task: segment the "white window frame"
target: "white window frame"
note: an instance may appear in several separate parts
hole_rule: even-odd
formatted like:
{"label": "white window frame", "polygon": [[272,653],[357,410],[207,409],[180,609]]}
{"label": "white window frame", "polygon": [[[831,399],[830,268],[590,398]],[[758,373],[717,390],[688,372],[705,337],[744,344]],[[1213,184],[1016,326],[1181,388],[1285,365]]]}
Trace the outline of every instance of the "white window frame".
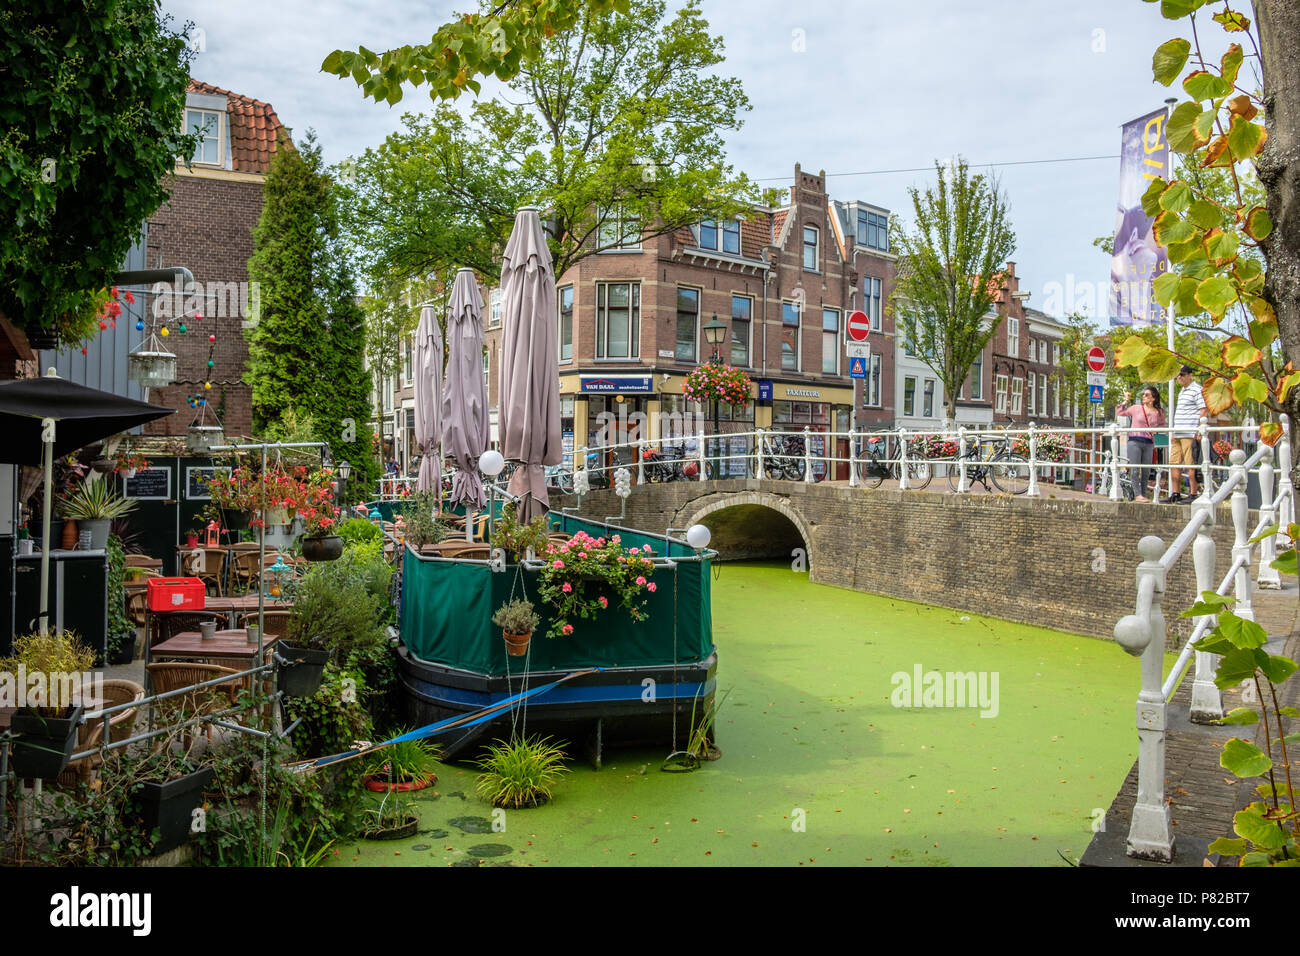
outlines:
{"label": "white window frame", "polygon": [[[573,327],[574,313],[576,309],[576,285],[570,284],[562,286],[557,289],[557,342],[558,352],[557,359],[562,364],[573,362]],[[566,290],[570,295],[570,312],[569,317],[568,340],[569,355],[565,358],[564,351],[566,343],[565,338],[563,301]]]}
{"label": "white window frame", "polygon": [[1033,373],[1029,373],[1028,378],[1027,409],[1028,414],[1032,416],[1036,414],[1036,377]]}
{"label": "white window frame", "polygon": [[[904,417],[914,417],[917,377],[915,376],[904,376],[903,383],[902,401],[903,413]],[[908,386],[911,385],[910,396]]]}
{"label": "white window frame", "polygon": [[[640,218],[628,216],[624,204],[618,204],[612,211],[604,210],[605,218],[597,230],[597,248],[601,252],[641,251],[642,247]],[[635,235],[629,232],[630,223],[635,223]]]}
{"label": "white window frame", "polygon": [[[735,358],[733,337],[737,321],[742,321],[747,328],[745,351],[746,361],[738,367],[753,368],[753,352],[754,296],[735,293],[731,294],[732,303],[731,320],[727,338],[728,348],[728,357],[731,364],[736,365]],[[749,318],[738,320],[735,313],[735,303],[736,299],[746,299],[749,303]]]}
{"label": "white window frame", "polygon": [[1056,386],[1053,390],[1054,410],[1054,417],[1059,418],[1062,416],[1061,390],[1061,383],[1059,379],[1055,382]]}
{"label": "white window frame", "polygon": [[[780,335],[783,339],[787,329],[793,329],[795,346],[794,351],[794,368],[790,369],[785,367],[784,351],[781,352],[781,370],[799,372],[801,368],[802,320],[803,311],[798,302],[791,300],[782,300]],[[798,321],[797,325],[790,325],[785,322],[786,306],[793,308]]]}
{"label": "white window frame", "polygon": [[[841,332],[843,327],[842,314],[839,309],[823,307],[821,374],[838,376],[840,372],[840,366],[839,357],[842,350],[841,341]],[[832,351],[834,358],[834,368],[829,370],[826,366],[826,338],[829,334],[834,336]],[[834,332],[828,332],[825,327],[827,314],[835,314],[835,328]]]}
{"label": "white window frame", "polygon": [[1019,353],[1019,320],[1009,315],[1006,320],[1006,328],[1007,354],[1012,357],[1018,357]]}
{"label": "white window frame", "polygon": [[1053,360],[1052,364],[1059,367],[1061,363],[1061,345],[1058,343],[1053,345]]}
{"label": "white window frame", "polygon": [[1010,415],[1022,415],[1023,405],[1024,378],[1016,377],[1011,381],[1011,406]]}
{"label": "white window frame", "polygon": [[882,332],[882,299],[883,283],[880,278],[865,276],[863,290],[863,304],[870,321],[871,332]]}
{"label": "white window frame", "polygon": [[1039,373],[1039,396],[1040,414],[1044,417],[1048,416],[1049,406],[1049,388],[1047,375],[1044,373]]}
{"label": "white window frame", "polygon": [[[216,159],[212,161],[199,160],[191,157],[191,165],[198,165],[216,167],[223,167],[225,162],[224,147],[225,139],[224,130],[227,120],[225,114],[218,110],[186,106],[184,113],[184,132],[188,134],[195,131],[197,127],[189,121],[192,113],[209,114],[217,118],[216,128],[211,132],[216,144]],[[205,132],[204,140],[209,138]],[[207,129],[206,122],[203,128]]]}
{"label": "white window frame", "polygon": [[500,288],[495,288],[490,291],[489,296],[489,317],[488,328],[496,328],[501,326],[502,292]]}
{"label": "white window frame", "polygon": [[[703,291],[700,287],[678,283],[676,287],[674,298],[674,321],[673,325],[674,337],[674,352],[675,360],[679,362],[696,363],[700,362],[701,336],[701,320]],[[691,355],[683,355],[679,353],[678,348],[680,336],[679,324],[681,319],[680,296],[682,291],[694,292],[695,298],[695,307],[694,326],[692,334],[693,340],[693,348]]]}
{"label": "white window frame", "polygon": [[1045,340],[1039,340],[1038,357],[1040,364],[1047,364],[1048,360],[1048,342]]}
{"label": "white window frame", "polygon": [[883,358],[878,352],[873,352],[870,356],[868,361],[867,378],[863,380],[863,407],[882,408],[883,380]]}
{"label": "white window frame", "polygon": [[998,374],[995,378],[995,406],[996,412],[1004,414],[1007,412],[1008,404],[1008,388],[1009,380],[1007,375],[1003,374]]}
{"label": "white window frame", "polygon": [[482,355],[482,364],[485,389],[489,389],[490,373],[491,362],[490,361],[490,349],[484,347]]}
{"label": "white window frame", "polygon": [[970,374],[968,375],[970,386],[969,391],[971,400],[982,400],[982,383],[983,353],[981,352],[976,357],[972,365]]}
{"label": "white window frame", "polygon": [[[595,358],[601,360],[623,360],[639,358],[640,308],[640,281],[605,281],[596,281],[596,317],[595,321],[596,341]],[[627,286],[629,293],[629,331],[627,355],[610,355],[609,348],[608,321],[609,320],[608,289],[614,286]]]}
{"label": "white window frame", "polygon": [[922,417],[927,418],[933,418],[934,414],[937,380],[932,378],[925,378],[922,396]]}
{"label": "white window frame", "polygon": [[[801,232],[801,260],[803,271],[814,272],[820,272],[820,231],[816,226],[804,225]],[[812,246],[813,266],[808,264],[809,245],[808,236],[812,232]]]}

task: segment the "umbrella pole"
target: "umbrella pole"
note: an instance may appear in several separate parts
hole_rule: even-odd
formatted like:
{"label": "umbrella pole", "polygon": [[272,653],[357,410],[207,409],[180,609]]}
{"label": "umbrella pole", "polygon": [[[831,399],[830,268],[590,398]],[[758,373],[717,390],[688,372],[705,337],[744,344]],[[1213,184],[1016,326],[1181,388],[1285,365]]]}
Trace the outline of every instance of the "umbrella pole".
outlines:
{"label": "umbrella pole", "polygon": [[44,459],[44,487],[42,529],[42,544],[40,569],[39,628],[42,637],[49,633],[48,619],[49,609],[48,583],[49,579],[49,559],[51,547],[50,535],[52,497],[52,475],[54,432],[56,427],[54,419],[43,419]]}

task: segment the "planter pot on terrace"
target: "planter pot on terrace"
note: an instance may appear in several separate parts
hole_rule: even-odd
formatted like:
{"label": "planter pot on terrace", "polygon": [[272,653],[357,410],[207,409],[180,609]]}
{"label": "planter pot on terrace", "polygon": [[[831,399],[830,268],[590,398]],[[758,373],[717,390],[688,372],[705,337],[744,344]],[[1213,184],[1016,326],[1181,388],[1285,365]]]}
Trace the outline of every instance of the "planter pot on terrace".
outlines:
{"label": "planter pot on terrace", "polygon": [[187,431],[186,446],[188,453],[197,456],[204,456],[209,454],[213,447],[224,444],[224,429],[219,425],[190,425]]}
{"label": "planter pot on terrace", "polygon": [[160,837],[154,848],[156,852],[164,852],[187,842],[191,829],[193,811],[202,804],[204,788],[211,782],[214,771],[212,767],[205,767],[193,773],[163,783],[147,782],[142,784],[143,821],[148,830],[160,829]]}
{"label": "planter pot on terrace", "polygon": [[330,655],[325,650],[293,646],[280,640],[275,649],[278,688],[288,697],[311,697],[319,689],[323,676],[323,668]]}
{"label": "planter pot on terrace", "polygon": [[71,708],[62,718],[46,717],[29,708],[20,708],[12,715],[10,731],[23,735],[11,745],[11,767],[19,779],[54,779],[65,769],[75,748],[78,726],[81,722],[83,707],[79,705]]}
{"label": "planter pot on terrace", "polygon": [[79,523],[79,532],[90,532],[89,550],[101,550],[106,549],[112,520],[105,518],[97,518],[95,519],[81,519]]}
{"label": "planter pot on terrace", "polygon": [[315,537],[304,537],[301,542],[303,557],[309,561],[332,561],[337,559],[341,556],[343,549],[343,542],[340,536],[317,536]]}

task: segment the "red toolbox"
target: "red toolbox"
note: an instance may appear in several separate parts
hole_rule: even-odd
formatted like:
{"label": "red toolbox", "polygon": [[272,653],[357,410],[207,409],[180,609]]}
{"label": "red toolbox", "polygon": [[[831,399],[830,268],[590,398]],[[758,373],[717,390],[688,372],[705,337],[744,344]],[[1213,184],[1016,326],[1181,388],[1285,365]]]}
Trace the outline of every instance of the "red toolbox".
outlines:
{"label": "red toolbox", "polygon": [[147,579],[147,606],[150,611],[161,612],[184,610],[202,610],[205,606],[205,586],[198,577],[165,577]]}

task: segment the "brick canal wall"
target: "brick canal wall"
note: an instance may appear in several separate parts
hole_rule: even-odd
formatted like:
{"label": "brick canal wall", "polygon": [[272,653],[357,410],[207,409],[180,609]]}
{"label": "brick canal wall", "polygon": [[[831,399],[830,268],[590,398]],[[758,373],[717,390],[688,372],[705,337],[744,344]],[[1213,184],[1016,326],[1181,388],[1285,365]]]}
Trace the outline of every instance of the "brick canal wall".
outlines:
{"label": "brick canal wall", "polygon": [[[921,492],[770,481],[734,480],[717,482],[681,482],[640,486],[628,498],[626,525],[658,532],[699,522],[711,527],[722,560],[764,557],[794,560],[793,548],[805,548],[812,581],[1109,639],[1119,618],[1134,612],[1138,538],[1152,533],[1170,545],[1190,516],[1190,508],[1137,503]],[[1182,646],[1192,622],[1177,616],[1195,599],[1195,577],[1189,548],[1168,576],[1164,605],[1168,648]],[[1214,530],[1217,552],[1215,587],[1228,570],[1232,544],[1231,519],[1224,505]],[[619,499],[608,489],[586,495],[580,514],[598,520],[619,513]]]}

